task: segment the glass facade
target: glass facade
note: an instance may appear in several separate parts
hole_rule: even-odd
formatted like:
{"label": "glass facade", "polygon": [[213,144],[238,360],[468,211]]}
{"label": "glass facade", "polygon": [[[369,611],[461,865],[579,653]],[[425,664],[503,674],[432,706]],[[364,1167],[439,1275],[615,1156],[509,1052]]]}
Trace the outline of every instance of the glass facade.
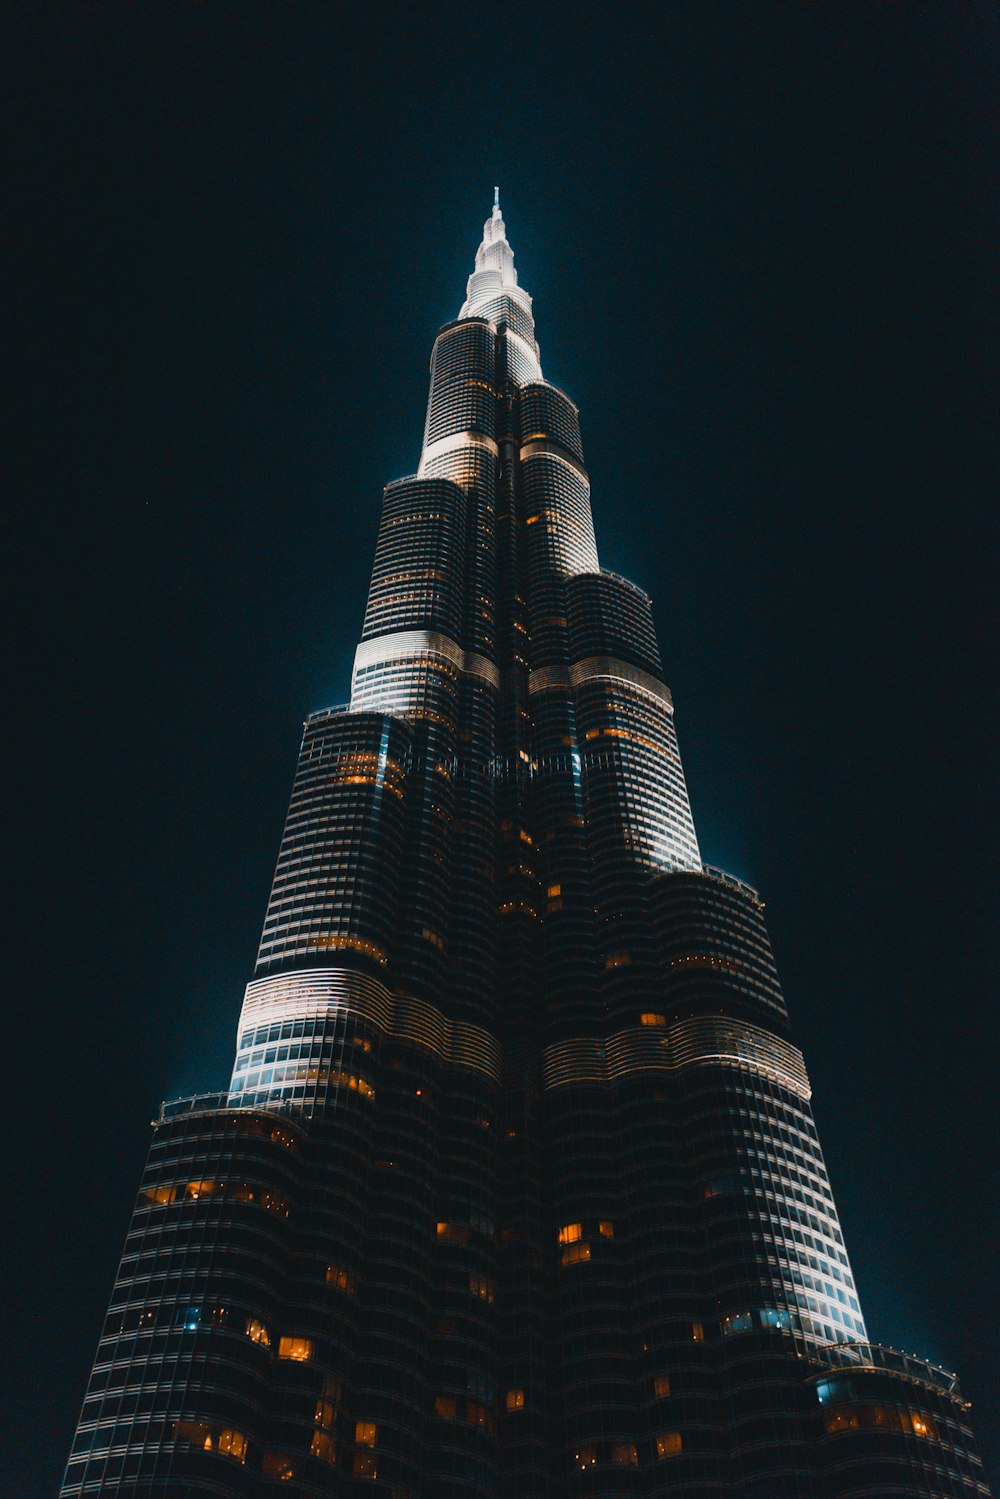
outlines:
{"label": "glass facade", "polygon": [[757,891],[701,862],[649,598],[632,582],[600,568],[577,407],[543,378],[529,295],[519,286],[498,202],[493,205],[459,317],[433,343],[424,443],[416,473],[386,488],[350,702],[307,719],[254,973],[245,992],[231,1081],[220,1093],[163,1105],[62,1489],[62,1495],[379,1496],[383,1499],[626,1499],[988,1495],[955,1377],[869,1341],[810,1108],[810,1083],[791,1031]]}

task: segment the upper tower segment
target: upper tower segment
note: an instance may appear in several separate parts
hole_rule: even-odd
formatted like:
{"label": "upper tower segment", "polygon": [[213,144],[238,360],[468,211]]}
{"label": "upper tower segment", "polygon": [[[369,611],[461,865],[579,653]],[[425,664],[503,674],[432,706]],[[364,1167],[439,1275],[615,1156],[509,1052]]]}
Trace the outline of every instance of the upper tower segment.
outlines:
{"label": "upper tower segment", "polygon": [[459,319],[480,317],[505,328],[507,335],[507,373],[518,386],[542,378],[539,351],[535,337],[531,297],[518,283],[514,260],[499,202],[499,189],[495,187],[492,211],[484,225],[482,241],[475,255],[475,268],[468,280],[466,298],[459,313]]}

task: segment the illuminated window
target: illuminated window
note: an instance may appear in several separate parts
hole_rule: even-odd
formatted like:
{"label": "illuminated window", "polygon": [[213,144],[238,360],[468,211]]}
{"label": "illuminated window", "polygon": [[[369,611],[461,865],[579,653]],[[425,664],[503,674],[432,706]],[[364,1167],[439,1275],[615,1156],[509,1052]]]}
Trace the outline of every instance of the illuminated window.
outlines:
{"label": "illuminated window", "polygon": [[469,1241],[470,1231],[466,1225],[458,1225],[445,1222],[437,1222],[437,1237],[466,1245]]}
{"label": "illuminated window", "polygon": [[327,1283],[335,1286],[349,1295],[354,1296],[356,1289],[356,1277],[340,1266],[332,1264],[327,1267],[326,1276]]}
{"label": "illuminated window", "polygon": [[561,1244],[568,1244],[573,1243],[581,1239],[583,1234],[583,1227],[581,1223],[574,1223],[563,1226],[558,1232],[558,1242]]}
{"label": "illuminated window", "polygon": [[377,1424],[372,1422],[358,1421],[355,1427],[355,1442],[359,1445],[371,1448],[375,1446],[377,1437]]}
{"label": "illuminated window", "polygon": [[435,1397],[434,1406],[435,1413],[439,1418],[454,1420],[456,1417],[457,1409],[455,1397],[447,1395],[439,1395]]}
{"label": "illuminated window", "polygon": [[599,1236],[611,1239],[614,1239],[614,1226],[613,1222],[606,1220],[601,1220],[598,1225]]}
{"label": "illuminated window", "polygon": [[206,1451],[213,1451],[225,1456],[234,1457],[242,1463],[246,1462],[247,1438],[243,1433],[231,1428],[218,1428],[206,1422],[191,1420],[176,1421],[174,1428],[174,1440],[188,1444]]}
{"label": "illuminated window", "polygon": [[333,1426],[336,1408],[334,1402],[320,1397],[316,1404],[314,1415],[314,1424],[324,1429],[328,1429]]}
{"label": "illuminated window", "polygon": [[910,1411],[909,1416],[914,1434],[920,1436],[938,1440],[938,1432],[935,1423],[929,1415]]}
{"label": "illuminated window", "polygon": [[310,1450],[313,1455],[332,1465],[336,1462],[335,1444],[328,1432],[321,1430],[315,1430],[312,1434]]}
{"label": "illuminated window", "polygon": [[313,1340],[301,1337],[286,1336],[279,1339],[278,1358],[304,1362],[311,1360],[313,1356]]}
{"label": "illuminated window", "polygon": [[295,1461],[290,1455],[273,1451],[268,1451],[263,1454],[261,1471],[263,1475],[283,1481],[289,1481],[296,1478],[297,1472]]}
{"label": "illuminated window", "polygon": [[664,1027],[666,1024],[666,1018],[663,1014],[651,1012],[643,1012],[640,1017],[641,1025],[653,1027]]}
{"label": "illuminated window", "polygon": [[174,1432],[174,1441],[183,1442],[209,1451],[212,1446],[212,1437],[209,1423],[191,1420],[180,1420],[175,1423]]}
{"label": "illuminated window", "polygon": [[629,965],[631,960],[629,954],[625,953],[611,954],[605,960],[604,966],[606,971]]}
{"label": "illuminated window", "polygon": [[218,1433],[217,1448],[218,1452],[238,1458],[241,1463],[246,1463],[247,1439],[245,1435],[233,1429],[225,1428]]}
{"label": "illuminated window", "polygon": [[488,1407],[478,1402],[468,1401],[467,1406],[467,1419],[470,1424],[484,1428],[491,1431],[495,1429],[495,1421],[492,1410]]}
{"label": "illuminated window", "polygon": [[591,1260],[591,1252],[590,1243],[580,1242],[566,1246],[562,1252],[562,1265],[570,1265]]}
{"label": "illuminated window", "polygon": [[657,1435],[654,1439],[657,1459],[665,1459],[675,1457],[681,1453],[683,1444],[681,1434],[676,1431],[669,1431]]}
{"label": "illuminated window", "polygon": [[654,1382],[654,1393],[657,1398],[662,1398],[670,1395],[670,1377],[666,1374],[660,1374],[655,1377]]}
{"label": "illuminated window", "polygon": [[633,1443],[618,1442],[611,1445],[610,1463],[621,1465],[638,1465],[638,1459],[637,1446]]}
{"label": "illuminated window", "polygon": [[197,1180],[188,1182],[185,1187],[185,1197],[193,1201],[201,1197],[214,1196],[220,1192],[222,1184],[213,1180]]}
{"label": "illuminated window", "polygon": [[250,1341],[266,1348],[270,1348],[270,1339],[267,1329],[264,1324],[254,1317],[248,1317],[246,1324],[246,1334]]}
{"label": "illuminated window", "polygon": [[494,1282],[489,1278],[473,1272],[469,1278],[469,1288],[472,1293],[480,1298],[492,1304],[495,1296]]}
{"label": "illuminated window", "polygon": [[377,1476],[376,1459],[374,1452],[360,1451],[353,1454],[352,1472],[355,1476],[374,1480]]}
{"label": "illuminated window", "polygon": [[692,1337],[694,1342],[699,1343],[704,1342],[704,1331],[703,1324],[695,1321],[692,1325]]}
{"label": "illuminated window", "polygon": [[562,889],[561,884],[557,883],[548,886],[546,893],[549,899],[560,896],[562,893]]}
{"label": "illuminated window", "polygon": [[156,1205],[165,1205],[175,1202],[180,1189],[175,1185],[167,1185],[144,1189],[141,1195],[149,1202]]}
{"label": "illuminated window", "polygon": [[507,1390],[505,1397],[505,1403],[507,1411],[516,1411],[524,1408],[525,1402],[524,1390],[519,1388]]}
{"label": "illuminated window", "polygon": [[591,1467],[596,1466],[597,1460],[597,1455],[596,1446],[589,1444],[584,1444],[576,1453],[576,1464],[581,1470]]}

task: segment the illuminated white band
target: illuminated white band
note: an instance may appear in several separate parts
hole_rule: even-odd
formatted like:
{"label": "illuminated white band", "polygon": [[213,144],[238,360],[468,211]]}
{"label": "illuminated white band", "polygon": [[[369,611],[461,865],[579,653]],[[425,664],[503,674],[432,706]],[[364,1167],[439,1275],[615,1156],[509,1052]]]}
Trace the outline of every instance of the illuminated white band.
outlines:
{"label": "illuminated white band", "polygon": [[450,637],[433,631],[413,630],[384,635],[361,642],[357,648],[352,679],[352,692],[356,687],[358,674],[362,669],[388,662],[407,658],[436,657],[446,660],[463,674],[476,677],[499,689],[500,683],[500,669],[486,658],[474,652],[466,651]]}
{"label": "illuminated white band", "polygon": [[498,445],[494,439],[473,431],[461,431],[439,439],[425,446],[422,453],[417,477],[421,476],[426,465],[430,460],[451,452],[470,447],[486,450],[496,459],[499,454]]}
{"label": "illuminated white band", "polygon": [[[398,997],[375,978],[349,969],[307,969],[252,981],[247,987],[240,1022],[240,1036],[247,1029],[296,1019],[323,1019],[341,1014],[356,1016],[399,1040],[419,1045],[437,1055],[444,1063],[474,1069],[499,1082],[501,1070],[501,1048],[498,1040],[487,1031],[464,1022],[448,1020],[436,1007],[412,997]],[[239,1048],[244,1054],[252,1043]]]}
{"label": "illuminated white band", "polygon": [[755,1073],[775,1082],[808,1102],[811,1090],[801,1051],[760,1027],[723,1016],[703,1016],[663,1026],[647,1025],[617,1033],[602,1040],[593,1037],[575,1038],[547,1048],[543,1055],[543,1083],[546,1088],[608,1084],[639,1071],[672,1071],[694,1066],[724,1066]]}

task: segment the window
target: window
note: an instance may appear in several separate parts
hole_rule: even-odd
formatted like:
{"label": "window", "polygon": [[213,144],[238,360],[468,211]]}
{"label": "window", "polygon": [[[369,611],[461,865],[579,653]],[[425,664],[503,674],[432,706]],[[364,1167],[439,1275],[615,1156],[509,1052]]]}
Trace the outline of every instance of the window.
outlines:
{"label": "window", "polygon": [[347,1294],[353,1296],[356,1291],[356,1277],[341,1266],[332,1264],[327,1267],[326,1276],[326,1283],[333,1285]]}
{"label": "window", "polygon": [[333,1426],[335,1415],[335,1404],[331,1401],[321,1398],[316,1403],[314,1415],[314,1423],[325,1430]]}
{"label": "window", "polygon": [[637,1444],[624,1442],[612,1443],[610,1459],[611,1463],[621,1465],[638,1465]]}
{"label": "window", "polygon": [[454,1224],[446,1222],[437,1222],[437,1236],[442,1239],[466,1245],[469,1241],[470,1231],[467,1226]]}
{"label": "window", "polygon": [[218,1433],[217,1450],[221,1453],[238,1458],[241,1463],[245,1463],[247,1448],[247,1438],[241,1433],[233,1429],[225,1428]]}
{"label": "window", "polygon": [[202,1449],[238,1459],[241,1463],[245,1463],[248,1443],[245,1434],[231,1428],[220,1428],[210,1423],[196,1420],[179,1420],[174,1425],[174,1440]]}
{"label": "window", "polygon": [[301,1337],[286,1336],[279,1339],[278,1358],[304,1362],[311,1360],[313,1356],[313,1340]]}
{"label": "window", "polygon": [[358,1421],[355,1427],[355,1442],[359,1445],[371,1448],[375,1446],[377,1437],[377,1424],[372,1422]]}
{"label": "window", "polygon": [[261,1470],[263,1475],[283,1481],[287,1481],[295,1479],[297,1475],[296,1465],[293,1458],[287,1454],[273,1451],[266,1451],[263,1456]]}
{"label": "window", "polygon": [[626,953],[616,953],[608,956],[605,960],[604,966],[606,971],[612,970],[621,967],[630,965],[630,955]]}
{"label": "window", "polygon": [[682,1438],[680,1433],[676,1431],[668,1431],[657,1435],[654,1439],[657,1459],[666,1459],[674,1457],[680,1454],[682,1450]]}
{"label": "window", "polygon": [[598,1231],[600,1236],[606,1238],[613,1239],[615,1235],[614,1226],[613,1222],[606,1220],[601,1220],[598,1225]]}
{"label": "window", "polygon": [[491,1304],[495,1301],[495,1294],[494,1283],[490,1278],[474,1272],[469,1276],[469,1289],[474,1295]]}
{"label": "window", "polygon": [[562,888],[560,883],[557,883],[548,885],[546,893],[548,898],[550,899],[558,897],[562,894]]}
{"label": "window", "polygon": [[655,1377],[654,1382],[654,1393],[657,1398],[663,1398],[670,1395],[670,1376],[667,1374],[660,1374]]}
{"label": "window", "polygon": [[590,1244],[585,1242],[570,1244],[562,1250],[562,1265],[571,1265],[591,1260],[591,1251]]}
{"label": "window", "polygon": [[525,1404],[525,1399],[524,1390],[520,1388],[508,1389],[505,1396],[505,1403],[507,1411],[515,1411],[523,1409]]}
{"label": "window", "polygon": [[252,1316],[247,1319],[245,1330],[246,1334],[250,1341],[266,1348],[270,1348],[270,1337],[264,1324]]}
{"label": "window", "polygon": [[313,1455],[332,1465],[336,1462],[335,1444],[328,1432],[321,1430],[314,1430],[311,1440],[310,1450]]}
{"label": "window", "polygon": [[596,1447],[592,1444],[583,1444],[576,1453],[576,1466],[582,1470],[597,1465],[597,1454]]}
{"label": "window", "polygon": [[909,1416],[914,1434],[919,1436],[939,1440],[938,1433],[935,1423],[929,1415],[910,1411]]}
{"label": "window", "polygon": [[364,1451],[356,1451],[353,1456],[352,1471],[355,1476],[374,1480],[377,1476],[375,1453]]}
{"label": "window", "polygon": [[442,1419],[455,1420],[457,1411],[456,1400],[454,1396],[444,1395],[435,1396],[434,1406],[435,1414]]}
{"label": "window", "polygon": [[558,1230],[558,1243],[563,1244],[571,1244],[581,1239],[583,1234],[583,1227],[581,1223],[573,1223],[564,1226]]}
{"label": "window", "polygon": [[666,1024],[666,1018],[664,1014],[648,1012],[643,1012],[640,1017],[641,1026],[656,1027],[664,1027]]}
{"label": "window", "polygon": [[703,1324],[695,1321],[692,1325],[692,1337],[694,1342],[699,1343],[704,1342],[704,1331]]}

